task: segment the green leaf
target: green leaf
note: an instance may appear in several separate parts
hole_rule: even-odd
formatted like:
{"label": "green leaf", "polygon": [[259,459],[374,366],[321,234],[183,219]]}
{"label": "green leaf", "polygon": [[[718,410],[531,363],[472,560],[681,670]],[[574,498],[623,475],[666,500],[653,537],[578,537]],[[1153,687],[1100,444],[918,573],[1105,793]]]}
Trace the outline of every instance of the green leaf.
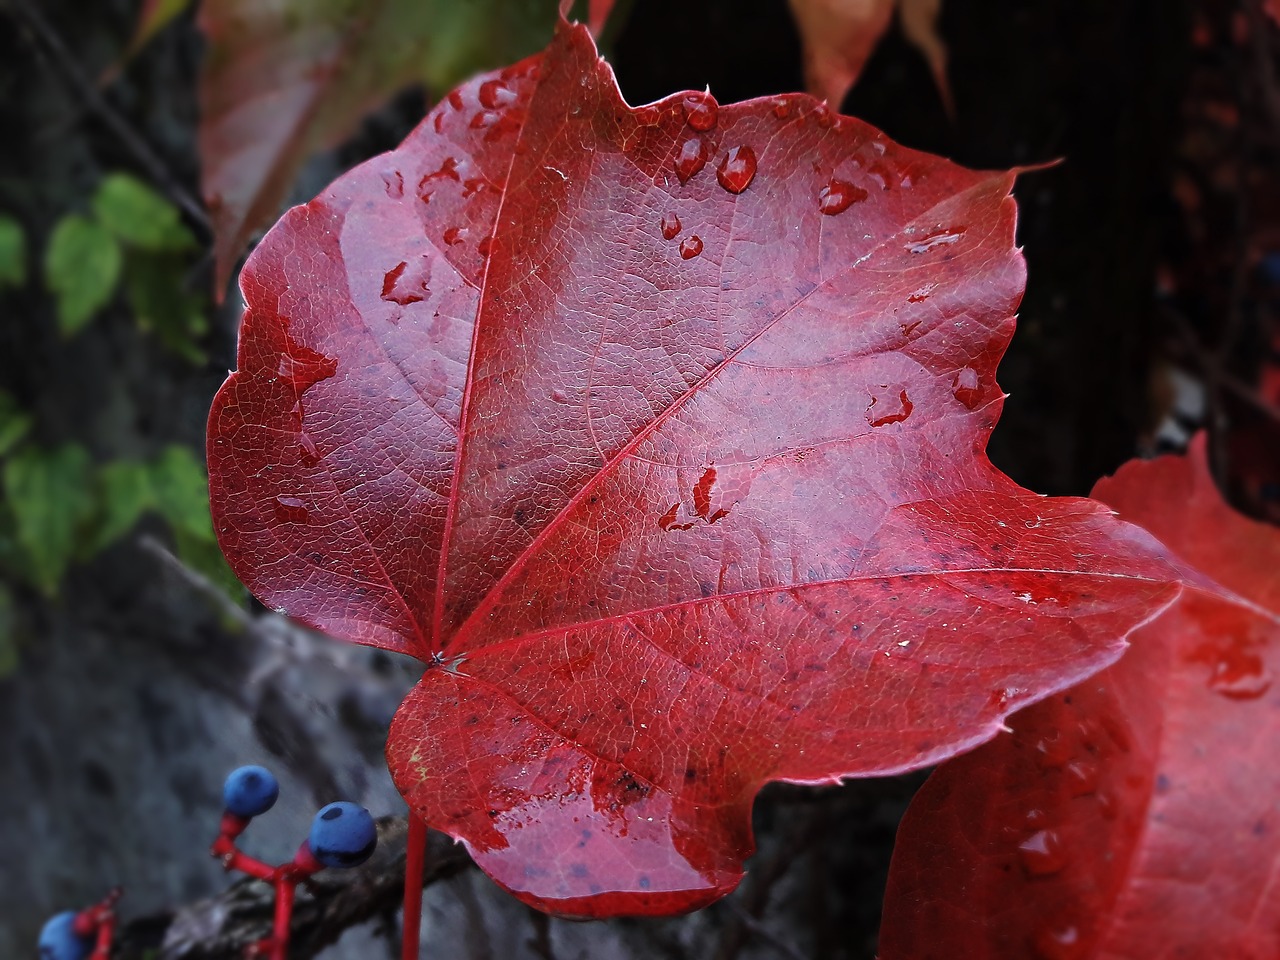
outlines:
{"label": "green leaf", "polygon": [[25,237],[21,224],[16,220],[7,216],[0,216],[0,290],[9,287],[20,287],[25,284],[27,275],[27,262]]}
{"label": "green leaf", "polygon": [[196,247],[196,239],[182,223],[178,209],[140,180],[122,172],[108,175],[102,182],[93,200],[94,211],[100,223],[127,245],[150,251],[180,251]]}
{"label": "green leaf", "polygon": [[150,478],[157,509],[175,531],[209,543],[216,543],[209,508],[207,477],[203,466],[189,448],[175,445],[166,448],[151,469]]}
{"label": "green leaf", "polygon": [[126,273],[126,289],[139,329],[155,334],[166,347],[197,365],[203,365],[208,358],[195,341],[207,332],[208,324],[204,311],[206,303],[204,296],[184,287],[182,264],[172,255],[140,254],[131,258]]}
{"label": "green leaf", "polygon": [[151,469],[146,464],[130,460],[117,460],[101,467],[98,473],[100,504],[97,528],[85,548],[85,555],[91,555],[104,549],[131,530],[145,512],[156,505],[150,478]]}
{"label": "green leaf", "polygon": [[97,312],[110,301],[120,278],[122,266],[122,251],[114,236],[103,227],[81,216],[69,215],[61,220],[54,229],[45,257],[45,283],[56,299],[59,326],[64,335],[70,336],[80,331]]}
{"label": "green leaf", "polygon": [[18,668],[20,659],[13,598],[9,588],[0,582],[0,680],[10,677]]}
{"label": "green leaf", "polygon": [[28,433],[32,424],[32,418],[20,407],[15,399],[5,391],[0,391],[0,457],[7,455]]}
{"label": "green leaf", "polygon": [[91,459],[86,449],[70,443],[52,451],[33,447],[22,450],[5,463],[3,475],[5,493],[14,514],[17,540],[29,559],[28,573],[35,584],[48,595],[54,595],[68,564],[75,553],[81,533],[96,512]]}
{"label": "green leaf", "polygon": [[191,0],[143,0],[142,8],[139,13],[134,35],[129,46],[128,54],[132,55],[144,46],[157,34],[189,6]]}

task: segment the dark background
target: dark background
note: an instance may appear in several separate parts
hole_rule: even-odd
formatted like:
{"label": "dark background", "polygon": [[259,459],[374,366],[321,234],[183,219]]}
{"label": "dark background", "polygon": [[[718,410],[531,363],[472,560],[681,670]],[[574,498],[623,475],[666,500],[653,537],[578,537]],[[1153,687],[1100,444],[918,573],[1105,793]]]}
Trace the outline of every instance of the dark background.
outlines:
{"label": "dark background", "polygon": [[[990,447],[994,463],[1024,485],[1047,494],[1087,494],[1094,481],[1136,454],[1174,445],[1196,416],[1169,430],[1171,393],[1162,376],[1176,366],[1203,387],[1220,471],[1240,504],[1256,514],[1274,509],[1255,451],[1276,425],[1248,393],[1267,363],[1275,292],[1266,270],[1278,220],[1271,215],[1279,113],[1273,78],[1280,40],[1254,0],[946,0],[940,31],[949,45],[956,117],[949,121],[923,59],[892,29],[843,108],[902,142],[981,168],[1057,164],[1024,174],[1016,188],[1029,280],[1016,337],[999,373],[1010,399]],[[0,955],[33,956],[35,931],[48,913],[94,901],[114,882],[127,885],[126,920],[220,891],[228,882],[204,853],[219,814],[221,777],[239,762],[265,762],[283,775],[284,801],[254,850],[282,858],[292,852],[315,805],[343,794],[382,814],[402,811],[379,754],[387,720],[413,675],[411,665],[322,643],[278,654],[269,613],[242,622],[144,543],[167,538],[165,526],[150,520],[132,537],[70,572],[54,601],[12,580],[19,666],[0,686]],[[920,777],[824,789],[770,788],[757,806],[761,851],[737,895],[697,915],[665,921],[576,924],[535,919],[472,870],[429,891],[425,923],[434,957],[757,957],[870,958],[895,824]],[[37,277],[0,300],[0,384],[34,412],[41,442],[80,441],[99,457],[151,453],[174,441],[201,449],[208,402],[234,360],[237,303],[210,310],[209,363],[195,368],[138,333],[119,304],[70,343],[59,337]],[[35,5],[90,78],[114,61],[132,31],[137,3],[0,0],[0,210],[24,222],[35,264],[54,221],[84,203],[105,172],[146,172],[68,77],[23,11]],[[802,88],[800,41],[783,0],[635,1],[609,55],[631,104],[709,85],[721,103]],[[157,38],[102,94],[193,195],[198,195],[195,88],[202,42],[189,15]],[[417,121],[430,95],[409,91],[369,120],[350,144],[309,164],[293,195],[304,201],[344,168],[395,144]],[[333,956],[390,956],[374,928],[350,933]],[[192,265],[189,284],[210,288],[209,256]]]}

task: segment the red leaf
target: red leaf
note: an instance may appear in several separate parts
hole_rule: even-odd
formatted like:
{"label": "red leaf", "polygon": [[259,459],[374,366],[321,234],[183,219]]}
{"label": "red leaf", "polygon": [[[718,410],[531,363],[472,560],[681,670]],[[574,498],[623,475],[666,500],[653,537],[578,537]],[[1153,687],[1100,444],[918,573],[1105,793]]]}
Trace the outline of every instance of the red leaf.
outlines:
{"label": "red leaf", "polygon": [[[220,297],[238,258],[256,231],[275,217],[304,161],[315,151],[340,144],[368,111],[413,82],[425,83],[430,91],[444,90],[464,76],[535,50],[547,33],[556,12],[551,0],[533,4],[519,0],[472,0],[455,4],[425,3],[420,0],[381,0],[371,3],[318,3],[313,0],[202,0],[198,19],[209,48],[201,71],[199,147],[202,169],[202,187],[215,229],[216,291]],[[597,1],[591,5],[591,20],[603,24],[611,5]]]}
{"label": "red leaf", "polygon": [[1126,957],[1272,958],[1280,955],[1280,764],[1280,697],[1271,685],[1280,662],[1280,532],[1234,513],[1221,499],[1208,473],[1203,435],[1187,457],[1130,463],[1094,490],[1100,498],[1160,537],[1189,567],[1190,587],[1170,611],[1134,635],[1132,648],[1116,666],[1011,718],[1013,732],[942,766],[919,792],[901,826],[890,877],[881,942],[883,960],[1043,957],[1049,960]]}
{"label": "red leaf", "polygon": [[896,8],[906,38],[927,60],[947,113],[954,113],[947,75],[948,51],[937,30],[942,0],[789,0],[803,42],[806,86],[810,93],[826,99],[831,106],[838,108],[860,75],[889,26]]}
{"label": "red leaf", "polygon": [[[465,841],[484,870],[527,902],[563,913],[663,912],[703,905],[736,885],[750,847],[750,803],[766,780],[818,782],[925,766],[992,736],[1007,713],[1105,666],[1121,653],[1124,635],[1167,603],[1177,588],[1153,541],[1092,501],[1038,498],[997,473],[982,452],[1003,400],[994,376],[1023,286],[1008,173],[975,173],[895,144],[803,95],[714,108],[689,94],[631,110],[583,28],[563,26],[547,54],[456,90],[398,150],[365,164],[280,222],[246,265],[240,367],[215,399],[208,444],[216,527],[235,570],[263,601],[336,635],[436,660],[397,716],[387,754],[397,783],[424,820]],[[723,187],[716,167],[748,146],[754,171]],[[675,167],[693,137],[711,162],[684,178]],[[822,196],[838,182],[856,193],[848,206],[824,212]]]}

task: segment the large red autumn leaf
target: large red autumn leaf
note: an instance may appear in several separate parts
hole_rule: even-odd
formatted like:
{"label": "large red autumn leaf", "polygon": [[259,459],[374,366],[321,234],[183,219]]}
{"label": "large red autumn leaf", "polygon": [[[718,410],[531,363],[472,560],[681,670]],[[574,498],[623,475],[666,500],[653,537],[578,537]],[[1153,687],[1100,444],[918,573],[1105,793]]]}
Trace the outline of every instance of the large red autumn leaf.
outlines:
{"label": "large red autumn leaf", "polygon": [[1042,958],[1048,960],[1200,958],[1264,960],[1280,956],[1280,698],[1271,681],[1280,667],[1280,532],[1232,512],[1213,487],[1201,436],[1188,457],[1131,463],[1094,490],[1098,497],[1160,537],[1190,568],[1190,586],[1171,610],[1137,633],[1121,662],[1070,690],[1027,709],[1009,720],[1014,732],[942,766],[918,793],[900,829],[890,880],[880,947],[883,960]]}
{"label": "large red autumn leaf", "polygon": [[629,109],[584,28],[563,25],[546,54],[458,89],[395,151],[364,164],[273,228],[245,268],[240,367],[216,397],[208,433],[211,489],[220,541],[239,575],[264,602],[337,635],[434,661],[396,719],[387,753],[399,788],[424,820],[464,841],[487,873],[528,902],[563,913],[663,912],[702,905],[735,886],[750,848],[749,805],[766,780],[825,782],[928,765],[993,735],[1005,715],[1114,661],[1127,632],[1160,610],[1177,590],[1151,539],[1090,500],[1044,499],[1019,488],[989,465],[983,449],[1004,400],[994,376],[1023,286],[1008,173],[976,173],[904,148],[802,95],[721,107],[700,93]]}

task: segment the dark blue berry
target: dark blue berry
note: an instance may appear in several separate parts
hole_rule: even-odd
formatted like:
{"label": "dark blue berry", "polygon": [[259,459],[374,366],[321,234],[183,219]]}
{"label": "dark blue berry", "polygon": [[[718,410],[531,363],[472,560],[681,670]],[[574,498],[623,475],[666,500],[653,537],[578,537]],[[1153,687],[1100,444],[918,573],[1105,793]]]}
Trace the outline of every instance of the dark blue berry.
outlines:
{"label": "dark blue berry", "polygon": [[348,802],[335,802],[324,807],[315,815],[307,844],[316,860],[328,867],[353,867],[366,861],[374,851],[377,841],[376,828],[373,819],[367,810],[356,804]]}
{"label": "dark blue berry", "polygon": [[89,954],[92,948],[91,940],[75,934],[74,926],[76,911],[65,911],[54,916],[45,923],[41,931],[38,942],[40,960],[84,960]]}
{"label": "dark blue berry", "polygon": [[279,794],[279,785],[273,774],[262,766],[250,765],[237,768],[227,777],[224,787],[224,807],[228,812],[244,818],[251,818],[263,814],[275,804]]}

